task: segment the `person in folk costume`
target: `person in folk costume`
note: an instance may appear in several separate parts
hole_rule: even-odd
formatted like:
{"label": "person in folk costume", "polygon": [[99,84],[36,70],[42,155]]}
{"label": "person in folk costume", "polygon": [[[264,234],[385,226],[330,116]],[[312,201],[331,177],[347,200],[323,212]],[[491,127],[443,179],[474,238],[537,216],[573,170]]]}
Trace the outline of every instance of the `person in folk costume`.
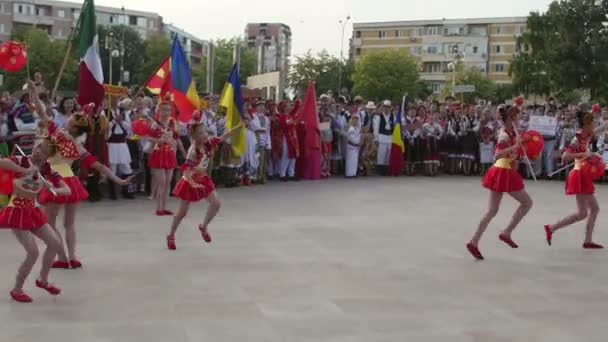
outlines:
{"label": "person in folk costume", "polygon": [[360,121],[359,116],[355,114],[350,118],[349,127],[346,137],[347,145],[346,150],[345,173],[345,178],[353,178],[357,176],[359,160],[360,149],[361,143],[361,134]]}
{"label": "person in folk costume", "polygon": [[388,169],[393,130],[395,125],[395,117],[391,110],[392,105],[389,100],[385,100],[380,109],[380,114],[374,117],[373,122],[373,133],[375,141],[378,146],[377,151],[377,172],[381,175],[387,175]]}
{"label": "person in folk costume", "polygon": [[268,101],[266,108],[268,112],[270,141],[270,145],[271,145],[269,158],[267,166],[267,173],[268,179],[274,179],[275,177],[279,177],[279,170],[282,148],[282,139],[280,123],[277,116],[277,107],[275,101]]}
{"label": "person in folk costume", "polygon": [[[101,163],[106,166],[109,166],[107,137],[109,120],[107,116],[102,113],[102,108],[97,108],[89,115],[87,115],[88,121],[88,128],[86,135],[85,148]],[[101,174],[95,170],[80,165],[80,174],[83,179],[86,179],[87,191],[89,194],[89,201],[94,202],[99,201],[103,197],[100,188]]]}
{"label": "person in folk costume", "polygon": [[259,127],[259,120],[252,124],[252,115],[253,110],[250,109],[244,116],[245,132],[246,148],[244,154],[241,156],[242,170],[241,184],[248,186],[257,180],[257,171],[259,166],[258,145],[258,141],[256,131]]}
{"label": "person in folk costume", "polygon": [[206,129],[200,122],[200,118],[201,114],[198,112],[193,115],[193,122],[189,128],[191,143],[187,154],[185,163],[181,166],[182,176],[173,191],[173,195],[180,199],[177,212],[173,219],[167,239],[167,248],[170,250],[176,250],[175,234],[182,221],[187,214],[191,203],[198,202],[204,199],[208,200],[209,206],[203,222],[198,228],[205,242],[210,243],[212,239],[208,229],[210,223],[220,210],[221,206],[221,202],[215,190],[215,185],[212,179],[208,174],[208,166],[218,145],[225,140],[242,127],[242,123],[236,126],[219,137],[210,138]]}
{"label": "person in folk costume", "polygon": [[[107,136],[109,162],[110,168],[114,174],[118,175],[124,179],[132,178],[133,173],[131,166],[132,159],[129,147],[127,143],[128,138],[131,134],[130,127],[125,120],[126,114],[126,109],[121,108],[111,113]],[[134,199],[135,185],[132,183],[122,188],[122,194],[124,198],[130,199]],[[117,200],[115,183],[108,183],[110,198],[113,200]]]}
{"label": "person in folk costume", "polygon": [[596,127],[594,124],[594,118],[592,113],[578,111],[577,116],[580,129],[571,144],[564,150],[563,159],[567,162],[574,161],[575,165],[573,169],[569,172],[566,182],[566,194],[576,196],[577,212],[565,217],[554,224],[544,226],[547,243],[551,246],[553,234],[557,231],[580,221],[587,220],[585,238],[582,247],[586,249],[601,249],[605,247],[592,241],[596,218],[599,212],[599,204],[594,194],[595,192],[592,176],[586,169],[582,169],[582,164],[585,159],[594,156],[589,145],[595,136],[608,128],[608,123],[604,123]]}
{"label": "person in folk costume", "polygon": [[329,104],[331,119],[331,126],[333,138],[332,140],[331,169],[331,174],[340,174],[343,167],[342,147],[342,136],[346,133],[345,129],[344,122],[339,115],[340,111],[337,103],[331,101]]}
{"label": "person in folk costume", "polygon": [[5,184],[6,188],[1,189],[3,193],[12,193],[9,204],[0,210],[0,229],[11,229],[15,236],[26,252],[26,257],[18,269],[14,286],[10,293],[11,298],[17,302],[32,302],[32,298],[23,291],[24,283],[31,272],[40,254],[34,237],[37,237],[45,243],[46,249],[43,255],[40,273],[35,283],[37,287],[45,290],[53,296],[59,295],[61,290],[48,282],[49,274],[56,256],[61,247],[61,243],[49,224],[48,219],[43,210],[36,205],[36,199],[43,187],[49,188],[59,195],[69,195],[71,190],[63,181],[61,176],[52,170],[47,161],[53,145],[46,139],[33,148],[31,160],[23,156],[0,159],[0,171],[7,179]]}
{"label": "person in folk costume", "polygon": [[445,144],[447,154],[448,162],[448,173],[453,175],[458,173],[460,159],[461,157],[461,152],[459,136],[460,126],[460,114],[450,109],[446,125],[446,129]]}
{"label": "person in folk costume", "polygon": [[505,193],[520,203],[508,225],[499,235],[499,239],[512,248],[518,248],[517,244],[511,238],[512,233],[532,207],[532,200],[524,188],[523,179],[517,171],[518,157],[522,147],[521,139],[517,137],[515,130],[520,111],[515,106],[508,109],[503,108],[500,113],[504,126],[499,135],[495,155],[497,161],[484,175],[482,183],[484,187],[490,191],[488,210],[482,217],[475,233],[470,241],[466,246],[469,252],[478,260],[484,259],[478,247],[479,242],[488,225],[498,212],[502,198]]}
{"label": "person in folk costume", "polygon": [[422,126],[422,143],[424,150],[424,162],[427,176],[436,176],[438,172],[440,160],[439,151],[439,143],[443,135],[443,129],[438,122],[438,114],[436,112],[430,115],[430,121],[426,123]]}
{"label": "person in folk costume", "polygon": [[[345,163],[347,151],[348,142],[347,136],[347,132],[349,129],[349,125],[351,114],[347,109],[346,98],[343,96],[339,96],[336,104],[338,116],[337,119],[339,130],[338,135],[341,161]],[[342,167],[341,169],[345,167],[343,163]]]}
{"label": "person in folk costume", "polygon": [[484,175],[494,161],[494,152],[495,142],[499,126],[491,117],[491,110],[487,108],[482,111],[481,117],[476,126],[475,131],[479,136],[480,143],[479,144],[479,150],[481,170]]}
{"label": "person in folk costume", "polygon": [[66,129],[57,128],[46,114],[42,116],[41,120],[55,148],[52,149],[48,159],[51,169],[62,177],[63,181],[70,189],[70,194],[54,194],[44,187],[41,191],[38,202],[45,207],[45,212],[48,217],[51,226],[62,241],[57,222],[57,218],[60,208],[64,207],[65,244],[67,252],[62,245],[58,255],[58,260],[53,263],[53,268],[79,268],[83,266],[76,256],[76,237],[75,220],[78,204],[82,201],[87,199],[89,195],[80,181],[79,177],[75,176],[71,168],[74,161],[78,161],[82,167],[95,170],[120,186],[125,186],[130,183],[130,179],[122,179],[118,177],[106,166],[98,162],[96,158],[83,147],[86,132],[90,130],[90,120],[88,116],[94,112],[96,105],[92,103],[83,107],[83,111],[73,114]]}
{"label": "person in folk costume", "polygon": [[257,152],[259,159],[256,183],[262,184],[266,184],[267,175],[266,175],[269,157],[269,151],[271,150],[270,127],[270,120],[265,113],[266,103],[260,99],[255,105],[255,112],[252,116],[252,120],[250,124],[256,135],[258,140]]}
{"label": "person in folk costume", "polygon": [[329,104],[321,104],[319,110],[320,119],[320,123],[319,127],[320,129],[321,145],[321,178],[329,178],[331,175],[331,160],[332,152],[333,136],[333,132],[331,126],[332,117],[330,113]]}
{"label": "person in folk costume", "polygon": [[[240,186],[239,170],[241,161],[241,157],[237,156],[234,152],[230,139],[230,137],[221,143],[220,152],[220,174],[225,187],[230,188]],[[220,117],[217,127],[218,127],[218,135],[223,135],[225,128],[227,109],[221,105],[218,110]]]}
{"label": "person in folk costume", "polygon": [[[596,147],[599,154],[600,153],[605,163],[608,164],[608,135],[606,131],[604,131],[598,136],[597,143]],[[608,108],[605,108],[601,113],[602,123],[608,122]],[[607,177],[606,173],[602,178],[602,181],[605,181]]]}
{"label": "person in folk costume", "polygon": [[439,144],[440,166],[441,169],[446,170],[448,169],[448,151],[449,147],[446,140],[447,135],[448,121],[448,111],[446,106],[440,105],[438,115],[438,122],[441,126],[444,132]]}
{"label": "person in folk costume", "polygon": [[299,144],[296,129],[296,125],[298,121],[296,114],[299,108],[299,101],[295,101],[293,109],[288,101],[284,101],[279,105],[277,115],[280,125],[280,134],[282,138],[281,148],[281,159],[279,171],[279,176],[282,181],[292,180],[296,180],[295,175],[295,163],[299,153]]}
{"label": "person in folk costume", "polygon": [[420,142],[421,138],[421,129],[422,123],[418,117],[418,110],[412,105],[410,105],[407,115],[403,120],[404,126],[403,139],[406,144],[405,150],[406,170],[406,174],[410,176],[414,175],[416,172],[416,168],[422,160],[421,151],[421,146]]}
{"label": "person in folk costume", "polygon": [[172,107],[173,105],[169,99],[165,99],[159,106],[156,120],[153,121],[150,127],[149,141],[153,146],[148,162],[152,175],[152,197],[156,200],[157,204],[155,212],[157,216],[170,216],[174,214],[170,211],[166,209],[166,203],[168,199],[170,190],[170,186],[174,171],[177,166],[177,151],[179,148],[180,153],[185,154],[184,148],[179,138],[177,122],[172,117]]}
{"label": "person in folk costume", "polygon": [[[573,117],[572,112],[568,109],[566,107],[562,119],[558,125],[558,132],[560,144],[559,145],[559,150],[563,156],[565,150],[571,143],[576,136],[578,130],[577,119]],[[565,180],[567,176],[567,170],[564,170],[560,175],[561,178]],[[565,166],[561,164],[563,164],[563,160],[560,158],[559,162],[560,166]]]}
{"label": "person in folk costume", "polygon": [[477,152],[477,140],[474,129],[476,124],[474,117],[470,112],[464,113],[460,116],[458,133],[461,151],[461,165],[463,174],[467,176],[472,174],[473,164],[475,160]]}

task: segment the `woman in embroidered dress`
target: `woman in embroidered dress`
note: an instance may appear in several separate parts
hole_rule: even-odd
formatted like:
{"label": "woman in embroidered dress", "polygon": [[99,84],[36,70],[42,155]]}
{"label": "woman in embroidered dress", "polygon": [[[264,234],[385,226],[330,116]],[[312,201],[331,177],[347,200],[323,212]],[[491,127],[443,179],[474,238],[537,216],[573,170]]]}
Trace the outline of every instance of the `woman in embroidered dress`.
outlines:
{"label": "woman in embroidered dress", "polygon": [[52,146],[46,141],[33,148],[32,161],[25,157],[13,157],[0,160],[0,168],[3,174],[8,180],[3,186],[2,192],[12,193],[9,205],[0,209],[0,229],[11,229],[17,239],[26,251],[26,258],[19,267],[14,287],[10,292],[11,298],[16,301],[25,303],[33,301],[31,297],[23,291],[23,286],[27,277],[31,272],[40,254],[35,240],[36,236],[45,243],[46,249],[43,255],[41,268],[39,276],[36,280],[36,286],[55,296],[60,294],[61,290],[48,282],[49,273],[56,255],[61,247],[61,243],[48,223],[47,215],[35,204],[36,198],[43,187],[51,188],[57,194],[69,195],[70,189],[63,181],[60,175],[52,171],[47,161],[51,147]]}
{"label": "woman in embroidered dress", "polygon": [[177,166],[177,148],[184,155],[186,155],[184,148],[179,137],[177,124],[171,116],[172,106],[171,102],[165,101],[159,105],[158,119],[152,123],[149,140],[154,146],[150,154],[148,162],[152,175],[152,197],[156,199],[157,205],[155,214],[158,216],[170,216],[174,214],[170,211],[166,209],[166,203],[169,196],[170,186],[174,170]]}
{"label": "woman in embroidered dress", "polygon": [[221,205],[220,200],[215,190],[215,185],[208,173],[208,165],[218,145],[229,137],[238,130],[242,128],[242,124],[235,127],[218,138],[219,137],[210,138],[200,120],[197,113],[195,119],[190,127],[190,132],[192,143],[187,154],[186,161],[181,167],[183,176],[178,182],[172,194],[180,199],[178,209],[173,219],[167,241],[167,246],[169,250],[176,250],[175,235],[179,226],[183,219],[187,214],[191,203],[206,199],[209,203],[209,207],[205,216],[203,223],[198,227],[205,242],[210,243],[212,239],[208,231],[208,225],[219,212]]}
{"label": "woman in embroidered dress", "polygon": [[589,171],[582,168],[583,161],[588,158],[595,155],[590,150],[589,146],[595,135],[605,130],[608,126],[606,123],[594,128],[594,114],[579,112],[577,116],[580,129],[571,143],[565,150],[562,158],[566,162],[574,160],[575,166],[569,173],[566,182],[566,194],[576,196],[577,212],[565,217],[553,225],[544,225],[547,243],[551,246],[553,234],[557,231],[573,224],[587,219],[585,238],[582,247],[585,249],[601,249],[605,247],[592,241],[596,218],[599,212],[599,204],[594,194],[595,190],[592,177]]}
{"label": "woman in embroidered dress", "polygon": [[525,190],[521,175],[517,172],[518,156],[521,146],[521,140],[515,136],[515,124],[518,120],[519,110],[513,107],[508,110],[501,108],[500,113],[504,126],[499,135],[495,154],[496,162],[486,173],[483,178],[483,186],[490,191],[488,210],[483,216],[473,237],[466,246],[469,252],[478,260],[484,259],[478,247],[479,242],[488,225],[498,212],[503,195],[506,193],[519,202],[519,207],[513,215],[509,225],[499,234],[499,239],[512,248],[518,248],[517,244],[511,239],[511,234],[532,207],[532,200]]}
{"label": "woman in embroidered dress", "polygon": [[67,125],[67,130],[57,128],[47,115],[43,115],[42,121],[48,132],[49,136],[57,148],[52,150],[48,160],[53,171],[58,173],[71,191],[68,195],[54,194],[45,187],[40,191],[39,203],[45,207],[45,212],[49,219],[49,223],[61,239],[63,239],[56,222],[59,210],[64,205],[64,212],[65,244],[67,248],[67,254],[63,244],[58,254],[58,260],[53,263],[53,268],[79,268],[83,266],[76,256],[76,242],[75,219],[78,204],[82,201],[87,199],[89,195],[78,177],[74,175],[71,166],[77,159],[82,167],[92,169],[109,178],[115,183],[121,186],[127,185],[131,178],[121,179],[113,174],[110,169],[97,161],[83,146],[84,133],[88,130],[89,121],[87,116],[95,110],[95,104],[89,104],[83,108],[84,112],[74,113]]}

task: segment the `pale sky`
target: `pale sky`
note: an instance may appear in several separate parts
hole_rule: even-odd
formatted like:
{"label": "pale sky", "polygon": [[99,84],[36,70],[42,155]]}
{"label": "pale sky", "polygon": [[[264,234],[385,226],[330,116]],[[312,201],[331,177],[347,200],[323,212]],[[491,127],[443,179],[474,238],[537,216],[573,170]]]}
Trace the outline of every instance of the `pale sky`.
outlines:
{"label": "pale sky", "polygon": [[[247,22],[280,22],[291,26],[293,43],[292,52],[295,56],[311,50],[317,52],[325,49],[336,56],[340,54],[341,28],[339,21],[350,15],[354,22],[435,19],[473,18],[480,17],[527,16],[530,11],[546,10],[551,0],[387,0],[214,0],[95,0],[97,5],[119,7],[124,6],[129,9],[160,13],[166,23],[171,23],[202,39],[226,38],[243,35]],[[352,24],[346,26],[344,45],[344,54],[348,55],[348,39],[352,33]]]}

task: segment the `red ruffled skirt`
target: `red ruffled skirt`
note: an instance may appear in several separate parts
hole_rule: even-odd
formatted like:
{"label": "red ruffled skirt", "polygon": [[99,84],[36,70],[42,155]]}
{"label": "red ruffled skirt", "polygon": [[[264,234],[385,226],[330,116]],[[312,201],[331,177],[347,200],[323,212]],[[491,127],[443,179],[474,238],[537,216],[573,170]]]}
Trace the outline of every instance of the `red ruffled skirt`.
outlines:
{"label": "red ruffled skirt", "polygon": [[47,203],[55,203],[59,204],[72,203],[76,203],[87,199],[89,195],[79,178],[76,176],[72,176],[70,177],[62,178],[63,182],[69,187],[71,191],[70,195],[62,195],[56,196],[51,193],[46,187],[41,190],[38,200],[40,204],[44,205]]}
{"label": "red ruffled skirt", "polygon": [[482,183],[484,187],[494,192],[508,193],[522,191],[524,187],[523,179],[519,173],[513,169],[509,168],[504,168],[493,166],[484,175]]}
{"label": "red ruffled skirt", "polygon": [[8,206],[0,209],[0,229],[32,230],[40,227],[49,222],[47,217],[41,208],[35,206],[35,202],[34,199],[17,198],[12,200],[15,206]]}
{"label": "red ruffled skirt", "polygon": [[193,188],[187,180],[182,177],[178,182],[175,187],[173,191],[173,195],[185,201],[193,202],[197,202],[208,197],[215,189],[215,185],[212,179],[208,175],[204,175],[195,178],[198,184],[203,186],[200,188]]}
{"label": "red ruffled skirt", "polygon": [[151,153],[148,160],[148,167],[155,169],[175,169],[178,164],[176,152],[170,145],[166,144],[154,148]]}
{"label": "red ruffled skirt", "polygon": [[587,194],[594,194],[595,188],[591,175],[578,169],[574,169],[569,172],[566,182],[565,187],[566,195]]}

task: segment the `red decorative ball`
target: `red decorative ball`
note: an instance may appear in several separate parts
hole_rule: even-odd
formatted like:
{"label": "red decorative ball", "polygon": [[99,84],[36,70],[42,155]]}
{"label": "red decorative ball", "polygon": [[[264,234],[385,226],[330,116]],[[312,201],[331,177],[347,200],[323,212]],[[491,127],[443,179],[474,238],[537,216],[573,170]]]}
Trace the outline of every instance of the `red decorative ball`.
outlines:
{"label": "red decorative ball", "polygon": [[141,118],[136,120],[132,123],[132,127],[133,133],[134,133],[140,136],[145,136],[150,134],[150,131],[151,127],[149,122],[145,119]]}
{"label": "red decorative ball", "polygon": [[581,172],[585,172],[590,174],[593,180],[599,179],[605,174],[606,168],[606,164],[603,159],[599,156],[591,156],[581,162]]}
{"label": "red decorative ball", "polygon": [[524,103],[524,99],[521,97],[517,97],[514,99],[514,103],[518,106],[522,106]]}
{"label": "red decorative ball", "polygon": [[522,141],[526,154],[530,159],[534,159],[538,158],[543,150],[544,144],[544,139],[542,135],[538,132],[533,130],[529,130],[522,133],[521,135]]}
{"label": "red decorative ball", "polygon": [[592,113],[600,113],[601,109],[600,105],[598,104],[593,104],[592,107]]}
{"label": "red decorative ball", "polygon": [[21,43],[13,41],[8,41],[0,47],[0,68],[10,72],[14,72],[18,71],[26,65],[27,61],[27,54]]}

